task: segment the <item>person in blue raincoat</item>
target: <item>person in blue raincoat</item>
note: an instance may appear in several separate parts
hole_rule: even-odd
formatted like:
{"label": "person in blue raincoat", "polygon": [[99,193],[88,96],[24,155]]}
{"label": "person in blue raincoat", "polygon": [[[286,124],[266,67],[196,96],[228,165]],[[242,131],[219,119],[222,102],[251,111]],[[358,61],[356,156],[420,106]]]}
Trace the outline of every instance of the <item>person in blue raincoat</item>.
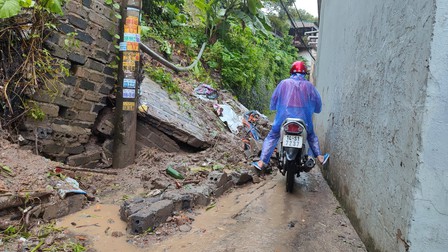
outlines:
{"label": "person in blue raincoat", "polygon": [[287,79],[282,80],[277,86],[273,93],[270,103],[270,109],[277,111],[271,130],[263,142],[262,150],[259,162],[253,162],[252,165],[261,170],[267,166],[280,137],[280,129],[283,121],[287,118],[301,118],[306,122],[307,136],[307,140],[313,156],[317,158],[320,163],[324,164],[328,158],[328,154],[322,155],[317,137],[313,129],[312,118],[313,113],[321,113],[322,105],[321,97],[314,85],[305,78],[307,71],[306,65],[301,61],[297,61],[292,64],[290,71],[291,76]]}

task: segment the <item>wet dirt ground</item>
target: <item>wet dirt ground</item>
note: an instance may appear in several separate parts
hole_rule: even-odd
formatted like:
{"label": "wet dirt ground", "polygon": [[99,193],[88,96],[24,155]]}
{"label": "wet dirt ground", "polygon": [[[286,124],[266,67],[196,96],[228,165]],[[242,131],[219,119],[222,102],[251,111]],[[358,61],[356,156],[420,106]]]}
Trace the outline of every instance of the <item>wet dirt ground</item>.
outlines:
{"label": "wet dirt ground", "polygon": [[119,205],[96,204],[87,209],[64,218],[58,221],[57,225],[67,227],[69,231],[79,236],[85,236],[96,251],[215,251],[219,252],[230,251],[341,251],[366,251],[364,246],[317,168],[296,179],[295,190],[292,194],[285,193],[285,178],[280,174],[268,175],[260,184],[249,184],[231,191],[218,199],[213,208],[196,209],[194,219],[191,225],[192,229],[188,232],[174,231],[168,234],[156,233],[142,235],[137,238],[126,235],[125,223],[119,219],[118,213]]}

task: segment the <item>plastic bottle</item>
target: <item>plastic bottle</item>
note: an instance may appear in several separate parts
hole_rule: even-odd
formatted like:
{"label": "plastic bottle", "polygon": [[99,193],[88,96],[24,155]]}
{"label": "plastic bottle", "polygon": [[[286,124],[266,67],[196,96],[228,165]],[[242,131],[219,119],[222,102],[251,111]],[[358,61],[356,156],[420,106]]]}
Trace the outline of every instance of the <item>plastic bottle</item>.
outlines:
{"label": "plastic bottle", "polygon": [[177,179],[184,179],[183,175],[176,170],[171,167],[170,167],[166,168],[166,170],[167,174]]}

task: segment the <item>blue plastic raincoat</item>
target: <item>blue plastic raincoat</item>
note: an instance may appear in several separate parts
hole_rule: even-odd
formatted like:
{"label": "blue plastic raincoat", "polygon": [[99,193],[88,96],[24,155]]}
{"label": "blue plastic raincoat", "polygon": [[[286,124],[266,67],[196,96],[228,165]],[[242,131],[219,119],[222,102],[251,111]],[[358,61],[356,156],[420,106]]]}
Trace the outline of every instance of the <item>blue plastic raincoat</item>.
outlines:
{"label": "blue plastic raincoat", "polygon": [[308,135],[307,140],[313,155],[316,157],[321,154],[320,148],[317,137],[314,132],[312,121],[312,117],[313,113],[320,113],[322,108],[321,96],[313,84],[305,79],[305,75],[301,74],[294,74],[289,78],[281,81],[275,89],[271,98],[270,109],[277,111],[271,130],[264,141],[262,151],[260,158],[265,164],[269,163],[270,158],[276,146],[280,136],[280,128],[283,121],[288,117],[295,118],[301,118],[305,121]]}

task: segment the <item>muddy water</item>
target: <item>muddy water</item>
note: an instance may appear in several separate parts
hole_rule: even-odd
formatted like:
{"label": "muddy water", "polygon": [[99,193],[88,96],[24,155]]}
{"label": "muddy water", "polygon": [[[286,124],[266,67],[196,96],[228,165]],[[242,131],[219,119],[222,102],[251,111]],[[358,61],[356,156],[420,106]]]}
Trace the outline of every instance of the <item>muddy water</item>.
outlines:
{"label": "muddy water", "polygon": [[279,251],[290,251],[293,246],[292,242],[297,235],[297,227],[307,221],[303,209],[303,191],[307,189],[300,185],[307,185],[305,180],[300,181],[294,194],[285,194],[284,176],[278,175],[274,179],[263,183],[236,190],[232,193],[220,198],[216,207],[208,211],[204,211],[195,221],[192,229],[188,234],[178,235],[153,247],[150,251]]}
{"label": "muddy water", "polygon": [[126,223],[122,221],[119,216],[119,210],[120,206],[116,205],[97,204],[89,208],[66,217],[57,222],[57,226],[62,227],[67,227],[68,230],[79,236],[84,236],[93,243],[93,247],[97,252],[108,251],[112,252],[115,251],[119,252],[136,251],[146,251],[144,250],[140,250],[135,246],[127,242],[126,233]]}
{"label": "muddy water", "polygon": [[[250,252],[255,251],[283,252],[290,251],[345,251],[366,251],[362,243],[345,215],[334,211],[340,208],[318,170],[314,169],[311,173],[303,175],[296,180],[294,194],[285,193],[285,177],[278,174],[265,180],[258,184],[250,184],[235,190],[219,198],[215,206],[208,210],[199,210],[191,229],[188,233],[178,232],[166,239],[161,241],[152,240],[143,249],[127,242],[125,224],[119,217],[119,206],[113,205],[97,205],[62,219],[57,225],[68,227],[70,231],[83,235],[93,241],[93,246],[98,252],[109,251],[118,251],[122,252],[145,251],[175,252],[182,251],[211,251],[215,252],[240,251]],[[114,231],[124,235],[118,237],[112,235]]]}

